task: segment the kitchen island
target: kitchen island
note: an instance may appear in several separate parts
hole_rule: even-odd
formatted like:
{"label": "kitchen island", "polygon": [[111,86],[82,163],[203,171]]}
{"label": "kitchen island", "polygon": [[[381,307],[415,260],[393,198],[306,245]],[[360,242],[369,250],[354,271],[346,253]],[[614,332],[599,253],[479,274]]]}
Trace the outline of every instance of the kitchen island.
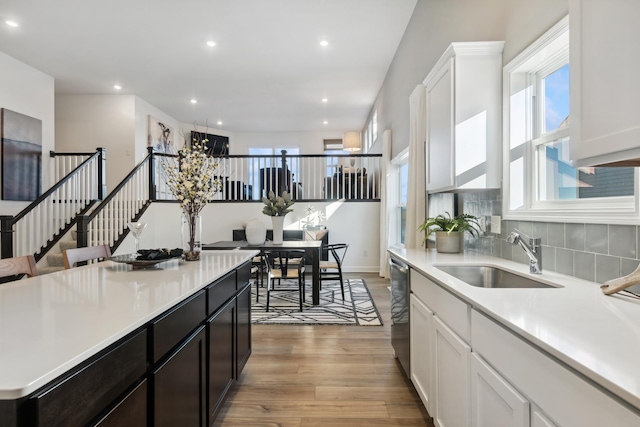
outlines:
{"label": "kitchen island", "polygon": [[250,335],[250,264],[257,251],[206,251],[198,262],[171,260],[147,269],[133,269],[130,265],[109,261],[0,285],[0,419],[3,427],[91,425],[197,425],[206,426],[214,418],[230,387],[238,377],[251,352]]}
{"label": "kitchen island", "polygon": [[[629,296],[604,296],[598,284],[544,270],[540,275],[530,275],[528,266],[504,259],[471,253],[457,254],[440,254],[432,250],[391,249],[390,253],[406,262],[411,268],[411,379],[438,426],[452,421],[477,425],[491,425],[500,408],[509,407],[510,426],[640,426],[640,365],[637,360],[640,355],[640,300]],[[479,265],[496,267],[551,285],[545,288],[488,288],[471,286],[438,268],[447,265]],[[455,402],[450,408],[447,402]]]}

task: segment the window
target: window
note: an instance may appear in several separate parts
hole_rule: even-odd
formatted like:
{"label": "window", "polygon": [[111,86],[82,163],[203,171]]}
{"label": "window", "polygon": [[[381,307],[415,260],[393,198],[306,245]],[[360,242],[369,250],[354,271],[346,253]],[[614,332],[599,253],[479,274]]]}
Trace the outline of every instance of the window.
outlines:
{"label": "window", "polygon": [[372,119],[372,137],[370,142],[372,143],[366,148],[370,148],[371,144],[375,142],[377,140],[378,134],[378,119],[377,110],[375,110]]}
{"label": "window", "polygon": [[392,161],[392,170],[394,173],[389,174],[390,181],[387,187],[388,196],[389,228],[389,242],[391,245],[404,246],[406,233],[406,210],[408,191],[408,149],[406,149]]}
{"label": "window", "polygon": [[569,59],[569,29],[567,16],[506,66],[504,71],[505,117],[506,130],[505,135],[505,215],[509,217],[541,219],[545,216],[559,218],[563,216],[580,217],[598,216],[598,211],[611,215],[613,209],[625,214],[635,210],[635,168],[574,168],[571,163],[569,150],[570,142],[569,134],[571,113],[569,99],[570,68]]}
{"label": "window", "polygon": [[[280,156],[282,150],[286,150],[288,155],[299,155],[299,148],[267,148],[249,147],[248,150],[249,155],[254,156],[260,156],[255,158],[249,158],[248,171],[248,175],[249,182],[253,187],[253,189],[260,189],[260,169],[270,167],[281,167],[281,160]],[[293,159],[288,159],[288,167],[294,175],[292,176],[297,176],[299,162],[291,161]],[[252,193],[254,199],[261,199],[260,191],[254,191]],[[266,156],[270,156],[272,155],[278,155],[278,157],[263,157]]]}
{"label": "window", "polygon": [[336,142],[332,144],[328,144],[325,142],[330,140],[325,140],[324,153],[327,157],[326,158],[326,176],[330,177],[337,173],[340,163],[340,157],[334,157],[337,155],[349,154],[347,151],[342,149],[342,139],[335,140],[331,140]]}

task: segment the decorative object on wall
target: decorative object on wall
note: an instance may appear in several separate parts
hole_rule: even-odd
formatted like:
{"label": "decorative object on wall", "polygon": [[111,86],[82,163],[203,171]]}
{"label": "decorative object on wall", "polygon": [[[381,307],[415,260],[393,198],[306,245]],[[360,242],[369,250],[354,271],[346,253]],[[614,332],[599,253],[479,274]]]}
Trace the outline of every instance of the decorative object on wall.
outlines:
{"label": "decorative object on wall", "polygon": [[223,156],[229,154],[229,139],[228,137],[211,134],[204,132],[191,131],[191,142],[199,142],[206,147],[206,151],[213,156]]}
{"label": "decorative object on wall", "polygon": [[41,194],[42,182],[42,121],[4,108],[0,112],[0,134],[2,146],[2,200],[33,201]]}
{"label": "decorative object on wall", "polygon": [[173,128],[165,124],[158,119],[150,115],[149,116],[148,142],[148,146],[153,147],[155,152],[171,154],[176,154],[177,150],[174,144],[174,135]]}

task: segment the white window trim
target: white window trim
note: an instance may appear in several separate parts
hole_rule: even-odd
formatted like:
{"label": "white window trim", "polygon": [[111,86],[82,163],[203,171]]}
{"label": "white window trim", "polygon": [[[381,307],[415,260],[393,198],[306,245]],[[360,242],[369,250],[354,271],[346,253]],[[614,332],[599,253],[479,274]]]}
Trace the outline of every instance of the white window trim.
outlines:
{"label": "white window trim", "polygon": [[[534,202],[536,193],[535,166],[535,148],[532,142],[526,143],[524,150],[524,177],[525,183],[524,208],[515,210],[510,209],[510,111],[511,74],[522,69],[525,63],[531,60],[548,46],[565,34],[569,27],[569,17],[566,16],[505,66],[503,72],[503,183],[503,215],[505,220],[517,220],[563,222],[574,222],[640,224],[640,207],[638,190],[640,186],[638,169],[635,170],[635,195],[626,197],[587,199],[566,201]],[[539,144],[551,138],[562,136],[564,129],[545,134],[534,142]],[[528,70],[542,74],[550,72],[548,67]],[[564,53],[556,55],[554,64],[558,64]]]}
{"label": "white window trim", "polygon": [[[390,162],[393,169],[393,173],[389,174],[389,178],[388,190],[394,190],[392,191],[387,191],[388,201],[388,223],[390,227],[389,232],[389,244],[392,244],[397,247],[403,248],[404,246],[400,239],[401,235],[400,225],[399,208],[402,206],[400,202],[400,192],[397,190],[400,183],[400,170],[401,166],[408,164],[409,148],[407,147],[395,157]],[[405,239],[406,235],[407,230],[405,230]]]}

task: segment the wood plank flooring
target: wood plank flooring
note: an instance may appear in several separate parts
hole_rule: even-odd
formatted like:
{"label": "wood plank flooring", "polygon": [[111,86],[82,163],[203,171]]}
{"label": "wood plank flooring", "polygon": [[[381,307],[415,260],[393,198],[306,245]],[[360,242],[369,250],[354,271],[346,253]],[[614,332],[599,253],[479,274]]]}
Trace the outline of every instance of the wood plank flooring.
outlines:
{"label": "wood plank flooring", "polygon": [[214,426],[279,426],[283,427],[400,426],[434,426],[418,396],[393,355],[390,338],[389,280],[379,278],[377,274],[348,274],[347,278],[364,278],[382,317],[384,326],[341,326],[327,325],[307,326],[277,325],[256,325],[252,326],[253,352],[238,383],[234,387]]}

